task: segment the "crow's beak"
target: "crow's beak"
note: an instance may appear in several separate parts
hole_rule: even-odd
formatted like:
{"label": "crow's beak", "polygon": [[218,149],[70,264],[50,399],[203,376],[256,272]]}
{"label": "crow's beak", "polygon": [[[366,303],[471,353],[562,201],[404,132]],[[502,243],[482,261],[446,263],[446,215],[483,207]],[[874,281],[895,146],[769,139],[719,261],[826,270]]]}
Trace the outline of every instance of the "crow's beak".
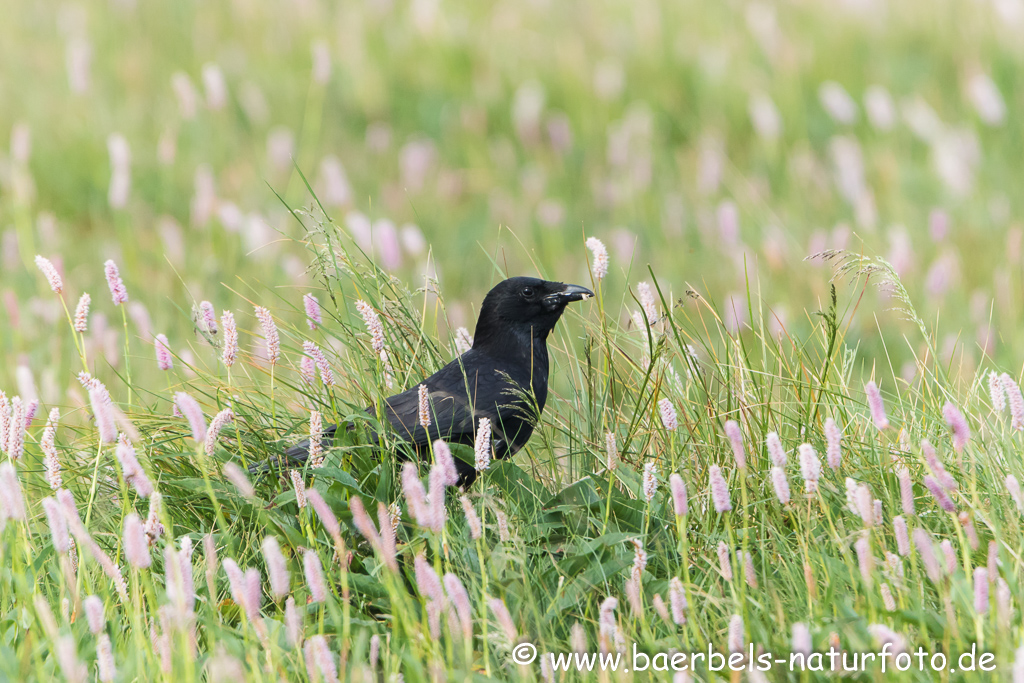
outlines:
{"label": "crow's beak", "polygon": [[551,304],[565,305],[571,302],[585,300],[595,295],[592,291],[584,287],[576,285],[563,285],[562,290],[549,295],[544,299]]}

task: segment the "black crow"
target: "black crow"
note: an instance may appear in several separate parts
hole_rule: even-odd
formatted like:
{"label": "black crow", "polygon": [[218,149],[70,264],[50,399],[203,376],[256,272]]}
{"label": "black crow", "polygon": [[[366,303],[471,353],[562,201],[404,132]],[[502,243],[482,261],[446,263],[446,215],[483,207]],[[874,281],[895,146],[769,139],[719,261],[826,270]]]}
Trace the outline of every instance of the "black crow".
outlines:
{"label": "black crow", "polygon": [[[548,391],[549,361],[546,340],[568,303],[592,297],[594,293],[584,287],[526,277],[514,277],[499,283],[486,296],[482,304],[471,348],[437,372],[406,391],[385,399],[385,416],[397,436],[408,443],[420,455],[428,454],[429,444],[437,439],[473,446],[480,417],[489,418],[492,428],[492,447],[497,458],[509,457],[519,451],[529,439],[545,405]],[[420,425],[418,391],[420,383],[427,387],[430,424],[426,430]],[[286,451],[286,459],[297,464],[306,461],[309,444],[308,440]],[[455,458],[461,484],[468,485],[476,478],[474,466]],[[324,446],[329,447],[339,426],[333,425],[325,430]],[[372,417],[377,414],[373,406],[366,410]]]}

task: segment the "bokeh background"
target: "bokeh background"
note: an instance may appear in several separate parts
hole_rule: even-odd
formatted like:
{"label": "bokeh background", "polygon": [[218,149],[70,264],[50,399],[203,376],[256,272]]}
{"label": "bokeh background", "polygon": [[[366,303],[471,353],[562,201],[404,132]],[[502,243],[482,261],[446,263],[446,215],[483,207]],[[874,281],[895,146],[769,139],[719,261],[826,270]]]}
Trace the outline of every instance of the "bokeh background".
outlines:
{"label": "bokeh background", "polygon": [[[1024,96],[1020,81],[1022,0],[785,2],[527,1],[482,3],[442,0],[160,2],[105,1],[8,3],[0,30],[0,133],[10,136],[0,147],[0,356],[44,369],[44,399],[53,400],[70,373],[48,361],[68,349],[51,331],[64,315],[31,262],[37,252],[52,258],[67,276],[70,303],[86,288],[93,293],[92,342],[115,367],[119,362],[121,320],[102,288],[101,263],[114,257],[131,290],[133,327],[146,342],[155,327],[177,340],[191,336],[190,304],[205,298],[218,308],[244,308],[236,292],[272,288],[295,302],[311,284],[302,228],[285,207],[314,207],[297,168],[308,178],[326,210],[380,265],[415,288],[432,278],[444,293],[451,323],[472,326],[476,301],[503,274],[538,273],[557,280],[589,282],[585,236],[599,236],[613,256],[607,286],[626,291],[653,271],[677,300],[691,287],[718,305],[728,326],[743,328],[752,310],[771,327],[808,331],[808,312],[824,307],[833,268],[809,254],[842,248],[891,261],[932,333],[945,363],[968,377],[991,361],[1019,368],[1022,241],[1020,175],[1022,128],[1014,124]],[[887,292],[855,279],[840,279],[847,341],[866,365],[878,362],[909,381],[924,347]],[[16,363],[0,363],[0,379],[13,380]]]}

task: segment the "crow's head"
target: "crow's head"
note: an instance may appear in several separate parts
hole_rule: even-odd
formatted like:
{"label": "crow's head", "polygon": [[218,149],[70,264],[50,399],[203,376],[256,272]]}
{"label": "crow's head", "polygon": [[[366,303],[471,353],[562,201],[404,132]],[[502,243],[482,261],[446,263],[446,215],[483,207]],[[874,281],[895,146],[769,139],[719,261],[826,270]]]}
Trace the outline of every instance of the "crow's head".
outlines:
{"label": "crow's head", "polygon": [[500,340],[504,337],[545,339],[559,319],[568,303],[593,296],[593,292],[583,287],[527,277],[514,277],[499,283],[486,296],[482,305],[474,339],[474,345]]}

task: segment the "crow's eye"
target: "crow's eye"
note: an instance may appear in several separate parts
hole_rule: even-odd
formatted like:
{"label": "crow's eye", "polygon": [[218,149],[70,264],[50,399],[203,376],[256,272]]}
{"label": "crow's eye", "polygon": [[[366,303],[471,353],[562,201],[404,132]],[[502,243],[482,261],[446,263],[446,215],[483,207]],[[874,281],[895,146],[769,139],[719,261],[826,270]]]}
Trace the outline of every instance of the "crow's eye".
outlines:
{"label": "crow's eye", "polygon": [[531,287],[525,287],[522,291],[522,295],[526,298],[532,298],[534,294],[534,289]]}

